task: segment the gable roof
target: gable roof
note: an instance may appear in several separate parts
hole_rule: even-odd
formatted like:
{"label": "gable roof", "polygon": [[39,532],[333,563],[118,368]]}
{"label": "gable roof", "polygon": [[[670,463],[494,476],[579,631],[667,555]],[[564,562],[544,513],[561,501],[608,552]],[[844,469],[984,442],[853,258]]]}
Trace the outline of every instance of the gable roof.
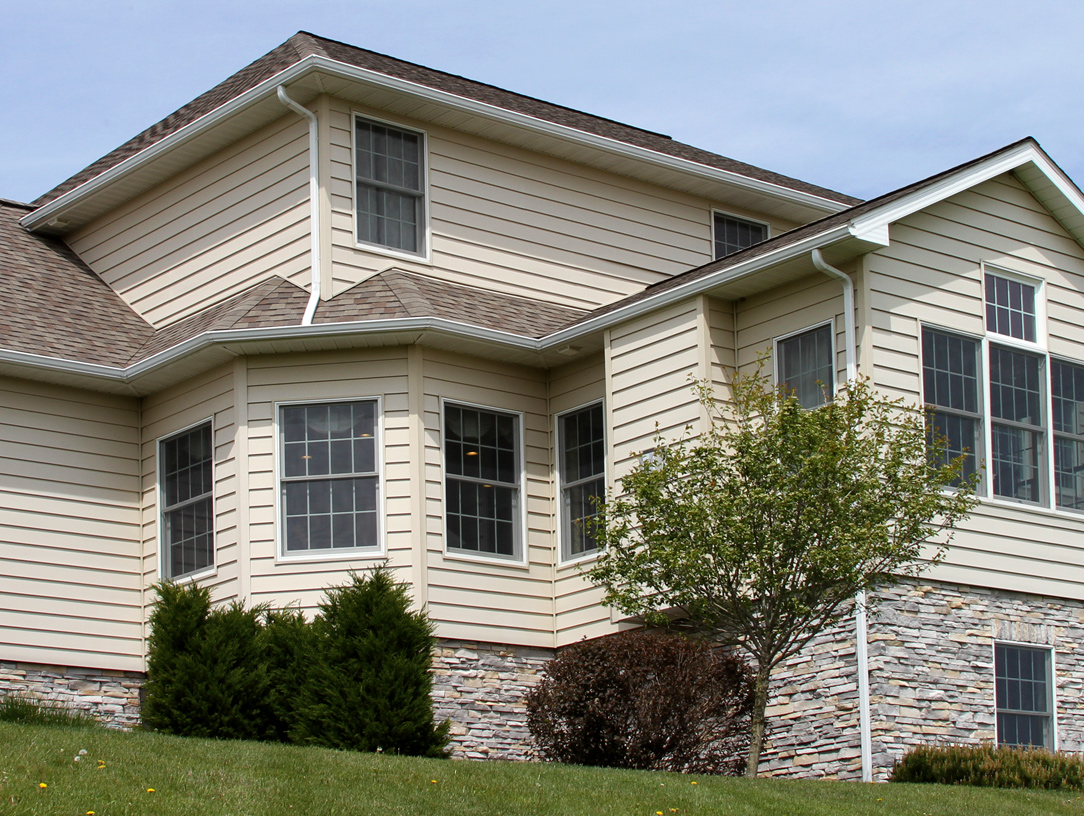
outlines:
{"label": "gable roof", "polygon": [[860,201],[852,197],[684,144],[663,135],[401,60],[300,31],[284,43],[35,200],[35,207],[44,206],[153,146],[260,85],[267,80],[309,58],[318,58],[380,74],[529,117],[729,173],[845,206]]}

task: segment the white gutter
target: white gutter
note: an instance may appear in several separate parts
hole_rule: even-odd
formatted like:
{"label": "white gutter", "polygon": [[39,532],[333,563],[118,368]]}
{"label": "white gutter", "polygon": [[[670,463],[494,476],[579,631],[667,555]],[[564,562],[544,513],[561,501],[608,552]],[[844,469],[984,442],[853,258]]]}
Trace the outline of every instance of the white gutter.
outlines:
{"label": "white gutter", "polygon": [[226,103],[25,216],[20,223],[30,231],[47,224],[67,208],[80,202],[129,172],[154,161],[163,154],[258,102],[282,85],[292,83],[317,70],[344,79],[364,82],[385,89],[397,91],[491,119],[606,151],[623,157],[743,188],[827,213],[839,212],[851,206],[838,201],[736,173],[602,136],[373,71],[352,66],[323,57],[311,55],[276,74]]}
{"label": "white gutter", "polygon": [[318,162],[318,121],[316,115],[289,97],[286,92],[284,86],[280,84],[276,89],[278,99],[284,105],[308,120],[309,136],[309,153],[310,235],[310,253],[311,281],[310,296],[300,326],[310,326],[321,295],[322,268],[320,246],[320,220]]}
{"label": "white gutter", "polygon": [[[857,593],[855,614],[856,634],[856,656],[858,679],[860,736],[862,775],[862,782],[872,782],[872,745],[868,654],[868,630],[866,608],[866,592]],[[854,284],[848,275],[826,263],[819,248],[814,248],[810,254],[814,267],[823,273],[840,280],[843,285],[844,304],[845,356],[848,382],[857,378]]]}

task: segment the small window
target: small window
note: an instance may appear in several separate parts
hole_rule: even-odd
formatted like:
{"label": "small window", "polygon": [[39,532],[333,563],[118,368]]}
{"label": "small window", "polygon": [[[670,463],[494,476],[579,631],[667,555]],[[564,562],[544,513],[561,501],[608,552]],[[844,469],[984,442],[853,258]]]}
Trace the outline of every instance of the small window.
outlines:
{"label": "small window", "polygon": [[513,558],[520,555],[521,458],[519,438],[519,416],[447,403],[444,408],[447,547],[453,551]]}
{"label": "small window", "polygon": [[1057,506],[1065,509],[1084,510],[1084,366],[1051,359],[1052,427],[1054,434],[1055,497]]}
{"label": "small window", "polygon": [[605,438],[603,405],[599,403],[561,416],[558,424],[561,491],[562,556],[566,561],[593,552],[597,549],[596,539],[586,523],[597,515],[598,503],[605,497]]}
{"label": "small window", "polygon": [[994,495],[1037,503],[1043,500],[1044,465],[1043,392],[1042,372],[1045,360],[1039,356],[993,345],[989,351],[991,438],[990,464]]}
{"label": "small window", "polygon": [[162,511],[161,516],[161,543],[165,554],[163,567],[166,579],[175,579],[212,567],[214,562],[213,454],[212,424],[208,422],[195,428],[161,441],[159,449]]}
{"label": "small window", "polygon": [[1026,647],[995,643],[995,666],[997,725],[997,741],[999,745],[1044,747],[1053,750],[1051,660],[1050,649]]}
{"label": "small window", "polygon": [[720,213],[714,213],[714,246],[716,259],[724,257],[761,242],[768,238],[768,225],[734,217]]}
{"label": "small window", "polygon": [[832,341],[832,324],[826,324],[777,341],[776,348],[777,359],[776,368],[777,383],[789,391],[794,393],[802,407],[809,409],[820,407],[830,398],[834,388]]}
{"label": "small window", "polygon": [[988,332],[1032,342],[1036,341],[1036,326],[1035,289],[1033,285],[1008,278],[986,273],[985,278],[985,300]]}
{"label": "small window", "polygon": [[979,341],[935,330],[924,328],[922,335],[923,387],[925,404],[931,408],[928,430],[947,440],[946,461],[962,456],[966,457],[961,477],[968,478],[978,470],[982,421],[979,398]]}
{"label": "small window", "polygon": [[283,524],[283,548],[286,555],[321,553],[333,554],[338,551],[375,550],[379,548],[377,447],[376,432],[377,402],[372,400],[350,402],[279,406],[282,447],[281,501]]}
{"label": "small window", "polygon": [[356,199],[357,241],[418,254],[424,253],[423,237],[425,218],[423,139],[422,134],[359,118],[355,122],[356,142]]}

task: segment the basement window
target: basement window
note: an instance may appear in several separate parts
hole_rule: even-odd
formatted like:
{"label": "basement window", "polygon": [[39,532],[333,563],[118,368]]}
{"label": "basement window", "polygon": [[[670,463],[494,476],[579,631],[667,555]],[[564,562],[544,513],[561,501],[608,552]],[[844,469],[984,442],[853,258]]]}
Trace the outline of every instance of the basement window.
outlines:
{"label": "basement window", "polygon": [[1053,701],[1053,685],[1051,681],[1051,650],[1047,648],[1033,648],[998,642],[995,646],[995,671],[998,745],[1054,749],[1052,721]]}

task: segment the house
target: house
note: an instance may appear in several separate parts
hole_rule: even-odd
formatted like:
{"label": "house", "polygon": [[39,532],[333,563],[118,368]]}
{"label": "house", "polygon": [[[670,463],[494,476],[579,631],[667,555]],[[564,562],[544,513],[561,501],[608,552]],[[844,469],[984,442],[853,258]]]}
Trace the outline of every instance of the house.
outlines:
{"label": "house", "polygon": [[879,614],[821,634],[776,677],[767,771],[780,776],[882,777],[907,746],[941,739],[1084,748],[1084,536],[1084,196],[1030,138],[867,202],[684,145],[666,137],[302,32],[29,205],[0,201],[0,690],[51,694],[123,725],[137,720],[148,609],[156,580],[200,581],[220,600],[316,607],[324,589],[385,558],[437,625],[435,703],[463,756],[525,757],[529,750],[521,698],[556,649],[620,626],[580,572],[595,547],[576,522],[653,440],[704,422],[689,377],[712,380],[723,395],[731,373],[772,349],[776,374],[813,406],[822,396],[813,384],[866,375],[886,394],[935,406],[938,426],[982,473],[982,502],[936,568],[885,593]]}

